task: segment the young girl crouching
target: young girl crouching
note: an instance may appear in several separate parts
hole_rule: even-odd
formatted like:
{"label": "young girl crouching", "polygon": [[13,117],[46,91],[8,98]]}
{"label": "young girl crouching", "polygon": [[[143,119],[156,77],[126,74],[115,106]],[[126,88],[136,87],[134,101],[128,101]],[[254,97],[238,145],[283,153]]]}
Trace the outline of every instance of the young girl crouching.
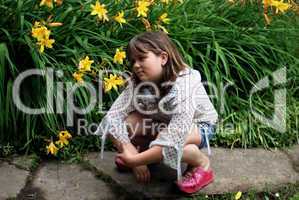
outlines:
{"label": "young girl crouching", "polygon": [[[150,172],[147,166],[149,164],[162,162],[172,168],[177,170],[178,178],[176,184],[181,191],[188,193],[194,193],[210,183],[214,180],[214,174],[211,168],[209,158],[199,150],[207,146],[210,154],[209,140],[213,137],[218,115],[208,96],[202,83],[199,71],[193,69],[186,65],[177,49],[168,36],[162,32],[146,32],[132,38],[129,43],[127,49],[128,57],[132,67],[132,75],[128,81],[126,87],[115,101],[99,125],[97,133],[102,134],[102,157],[103,153],[105,140],[107,136],[111,139],[118,152],[115,161],[119,169],[131,169],[139,182],[150,182]],[[188,168],[182,177],[181,173],[181,162],[188,163]],[[154,123],[164,123],[164,128],[152,128]],[[150,125],[145,123],[151,121]]]}

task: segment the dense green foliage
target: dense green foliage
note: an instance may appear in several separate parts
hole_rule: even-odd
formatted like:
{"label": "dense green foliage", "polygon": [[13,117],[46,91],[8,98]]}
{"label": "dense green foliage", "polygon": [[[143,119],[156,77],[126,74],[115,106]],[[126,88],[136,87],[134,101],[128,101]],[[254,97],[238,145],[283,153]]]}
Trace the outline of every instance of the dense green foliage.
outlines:
{"label": "dense green foliage", "polygon": [[[223,0],[187,0],[182,3],[176,1],[165,4],[158,1],[151,6],[147,19],[152,26],[152,30],[158,30],[156,24],[159,16],[167,12],[170,19],[170,24],[164,26],[189,65],[201,72],[203,78],[216,86],[216,98],[211,98],[221,117],[217,136],[213,142],[218,146],[253,147],[257,146],[270,147],[278,147],[287,146],[298,142],[299,88],[299,45],[298,40],[299,26],[299,19],[295,12],[290,10],[282,14],[276,15],[271,12],[272,20],[269,25],[265,25],[262,4],[254,1],[233,4]],[[0,0],[0,111],[0,151],[10,145],[16,150],[23,150],[44,151],[46,142],[60,130],[68,129],[75,135],[76,127],[66,127],[66,114],[54,114],[28,115],[18,110],[12,100],[12,88],[14,80],[24,70],[33,68],[42,69],[48,67],[63,71],[64,77],[55,77],[56,82],[74,82],[72,75],[77,69],[79,61],[87,55],[95,62],[93,66],[95,70],[105,69],[126,70],[130,68],[126,61],[123,65],[112,63],[116,48],[125,47],[131,37],[146,30],[141,19],[137,17],[133,1],[128,0],[120,1],[101,0],[105,3],[109,18],[109,22],[100,22],[94,15],[90,15],[91,10],[90,5],[96,2],[89,0],[71,0],[65,1],[59,6],[55,5],[52,10],[44,6],[39,6],[39,1],[29,0]],[[287,72],[287,83],[281,86],[287,88],[287,131],[283,133],[265,125],[253,117],[250,107],[250,91],[254,84],[266,76],[271,77],[271,73],[286,66]],[[35,76],[26,79],[21,89],[21,97],[25,105],[37,108],[46,106],[46,82],[43,78]],[[54,22],[62,22],[62,26],[48,27],[55,42],[52,48],[46,48],[44,52],[40,53],[36,44],[36,40],[31,36],[31,30],[34,22],[43,20],[47,23]],[[266,116],[271,117],[273,113],[274,91],[277,87],[271,87],[254,95],[252,99],[255,110]],[[71,151],[75,152],[90,148],[98,148],[98,138],[83,136],[74,138],[76,149]],[[81,88],[76,91],[76,104],[83,107],[88,103],[89,95],[85,89]],[[128,23],[121,26],[111,18],[121,10],[125,11],[125,17]],[[83,116],[90,122],[99,122],[102,116],[95,108],[90,114]],[[104,95],[104,106],[109,107],[119,92],[112,91]],[[223,96],[224,102],[220,98],[223,87],[229,83],[234,84],[227,88]],[[91,75],[85,75],[84,80],[96,84]],[[214,94],[213,86],[207,86],[208,92]],[[226,127],[231,124],[231,129]]]}

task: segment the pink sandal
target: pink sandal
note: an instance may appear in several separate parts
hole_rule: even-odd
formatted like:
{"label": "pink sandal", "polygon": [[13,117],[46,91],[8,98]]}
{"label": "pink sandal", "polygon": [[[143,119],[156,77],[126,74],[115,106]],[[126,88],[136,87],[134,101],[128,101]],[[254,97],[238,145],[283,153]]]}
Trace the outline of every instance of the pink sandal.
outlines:
{"label": "pink sandal", "polygon": [[187,172],[182,179],[176,182],[176,183],[180,190],[186,193],[190,193],[188,194],[194,193],[198,191],[212,182],[213,182],[214,178],[214,174],[212,170],[213,169],[208,169],[207,171],[203,170],[203,168],[199,166],[191,171],[192,172]]}
{"label": "pink sandal", "polygon": [[131,170],[131,168],[127,167],[121,159],[117,157],[115,157],[115,163],[118,170],[118,171],[122,172],[126,172]]}

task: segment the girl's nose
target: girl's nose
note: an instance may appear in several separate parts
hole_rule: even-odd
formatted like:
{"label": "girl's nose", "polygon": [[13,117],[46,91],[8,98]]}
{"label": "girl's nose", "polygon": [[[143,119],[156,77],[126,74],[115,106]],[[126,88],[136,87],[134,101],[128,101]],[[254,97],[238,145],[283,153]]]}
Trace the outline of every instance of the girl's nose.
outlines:
{"label": "girl's nose", "polygon": [[140,67],[140,66],[139,62],[135,61],[133,65],[134,70],[135,69],[139,69]]}

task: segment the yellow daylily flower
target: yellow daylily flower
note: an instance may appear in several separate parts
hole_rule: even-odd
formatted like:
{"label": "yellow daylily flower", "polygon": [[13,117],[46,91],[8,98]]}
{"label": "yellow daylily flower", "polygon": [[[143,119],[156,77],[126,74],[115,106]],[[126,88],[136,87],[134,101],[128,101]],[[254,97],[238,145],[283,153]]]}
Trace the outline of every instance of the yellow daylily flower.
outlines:
{"label": "yellow daylily flower", "polygon": [[272,6],[276,7],[276,12],[277,14],[280,10],[281,13],[283,13],[291,7],[291,5],[287,3],[284,3],[283,0],[279,1],[272,0],[271,3]]}
{"label": "yellow daylily flower", "polygon": [[99,19],[103,21],[103,22],[108,21],[109,21],[107,14],[108,11],[106,10],[105,5],[106,4],[100,4],[99,1],[98,2],[97,0],[95,5],[91,5],[91,9],[92,9],[91,15],[97,15]]}
{"label": "yellow daylily flower", "polygon": [[47,29],[47,27],[41,24],[43,23],[39,22],[35,22],[31,32],[32,36],[33,37],[37,39],[37,43],[40,47],[39,46],[39,50],[42,54],[44,51],[44,47],[51,48],[53,47],[52,44],[56,41],[53,39],[49,39],[51,31]]}
{"label": "yellow daylily flower", "polygon": [[82,83],[84,82],[83,79],[84,74],[79,72],[75,72],[74,74],[73,72],[73,77],[77,82]]}
{"label": "yellow daylily flower", "polygon": [[48,30],[45,26],[43,26],[35,28],[33,26],[31,33],[32,33],[32,37],[36,38],[39,41],[43,40],[45,38],[49,38],[50,32],[52,32]]}
{"label": "yellow daylily flower", "polygon": [[159,22],[160,21],[166,24],[169,24],[170,20],[168,17],[168,14],[167,13],[163,13],[159,18]]}
{"label": "yellow daylily flower", "polygon": [[41,22],[37,21],[34,22],[34,27],[36,28],[41,26]]}
{"label": "yellow daylily flower", "polygon": [[57,148],[53,142],[52,142],[46,147],[47,151],[47,154],[51,153],[52,155],[56,155],[59,149]]}
{"label": "yellow daylily flower", "polygon": [[117,75],[113,75],[111,73],[109,78],[104,78],[104,91],[107,92],[109,92],[113,87],[117,92],[117,86],[120,85],[120,86],[124,84],[125,82],[122,77],[118,77]]}
{"label": "yellow daylily flower", "polygon": [[123,64],[123,60],[126,58],[126,54],[125,51],[123,51],[118,48],[117,47],[116,52],[114,56],[113,62],[116,63]]}
{"label": "yellow daylily flower", "polygon": [[137,17],[141,16],[143,17],[147,17],[147,13],[149,9],[148,7],[150,6],[150,2],[149,2],[145,0],[142,0],[137,2],[137,6],[136,9],[138,13]]}
{"label": "yellow daylily flower", "polygon": [[53,8],[53,4],[52,0],[41,0],[40,5],[41,6],[45,5],[50,8]]}
{"label": "yellow daylily flower", "polygon": [[72,135],[67,131],[60,131],[59,134],[59,138],[64,138],[68,139],[72,138]]}
{"label": "yellow daylily flower", "polygon": [[40,45],[40,52],[42,53],[44,52],[44,48],[46,47],[49,48],[53,48],[52,44],[56,41],[53,39],[46,38],[44,39],[43,39],[37,42],[39,43],[36,44]]}
{"label": "yellow daylily flower", "polygon": [[68,139],[72,138],[72,135],[67,131],[60,131],[59,134],[59,139],[60,140],[56,141],[56,144],[60,146],[61,147],[62,147],[69,144],[69,143]]}
{"label": "yellow daylily flower", "polygon": [[235,196],[235,200],[239,200],[241,198],[242,194],[242,192],[240,191],[238,192],[237,192]]}
{"label": "yellow daylily flower", "polygon": [[114,20],[120,24],[122,26],[123,23],[126,23],[126,19],[124,17],[124,11],[118,12],[118,15],[115,16],[114,19]]}
{"label": "yellow daylily flower", "polygon": [[79,71],[85,72],[86,71],[91,71],[91,64],[95,62],[93,60],[89,60],[89,58],[87,55],[85,58],[80,60],[79,65]]}
{"label": "yellow daylily flower", "polygon": [[66,138],[62,137],[60,137],[58,141],[54,142],[60,147],[62,147],[69,144],[69,142]]}
{"label": "yellow daylily flower", "polygon": [[292,6],[288,3],[284,3],[283,0],[277,1],[279,0],[264,0],[263,3],[266,9],[267,9],[268,6],[274,6],[276,9],[276,13],[280,12],[279,11],[283,13],[291,7]]}

